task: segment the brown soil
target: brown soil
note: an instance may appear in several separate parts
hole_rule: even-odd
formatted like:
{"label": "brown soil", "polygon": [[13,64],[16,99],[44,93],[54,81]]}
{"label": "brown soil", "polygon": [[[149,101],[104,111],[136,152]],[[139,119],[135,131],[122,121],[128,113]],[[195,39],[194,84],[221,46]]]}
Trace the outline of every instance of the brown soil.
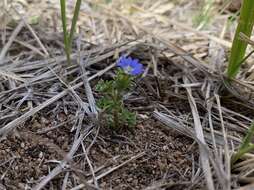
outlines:
{"label": "brown soil", "polygon": [[[112,135],[108,130],[102,129],[94,145],[90,151],[89,157],[94,166],[94,170],[103,166],[105,168],[111,168],[142,152],[146,152],[143,156],[125,165],[98,181],[99,185],[102,189],[142,189],[149,186],[155,185],[156,183],[163,184],[163,181],[167,182],[166,186],[176,189],[184,189],[186,185],[190,186],[190,181],[192,173],[192,158],[193,150],[192,141],[183,136],[177,134],[172,131],[165,131],[165,128],[151,119],[147,119],[139,122],[133,133],[126,131],[120,135]],[[69,133],[68,124],[43,134],[35,134],[42,129],[54,125],[50,118],[40,117],[42,119],[35,119],[25,124],[30,126],[25,130],[21,129],[3,141],[0,146],[0,159],[1,161],[0,174],[4,176],[2,183],[7,189],[25,189],[25,184],[29,184],[33,185],[57,165],[57,160],[62,160],[64,153],[70,148],[71,140],[74,134]],[[63,181],[63,174],[49,183],[45,189],[52,187],[55,189],[60,189]],[[90,174],[89,167],[77,158],[75,161],[75,168],[82,169]],[[66,118],[64,114],[60,114],[63,116],[60,120],[64,121]],[[92,177],[85,174],[85,179],[89,179]],[[75,171],[70,173],[75,176]],[[73,185],[71,180],[68,183]]]}

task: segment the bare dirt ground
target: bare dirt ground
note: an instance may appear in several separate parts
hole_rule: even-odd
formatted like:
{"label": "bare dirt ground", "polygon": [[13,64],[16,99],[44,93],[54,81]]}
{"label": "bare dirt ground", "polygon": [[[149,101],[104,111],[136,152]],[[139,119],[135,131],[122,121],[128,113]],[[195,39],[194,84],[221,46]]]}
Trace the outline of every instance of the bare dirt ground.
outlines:
{"label": "bare dirt ground", "polygon": [[[108,175],[98,181],[102,189],[142,189],[151,185],[169,187],[180,189],[192,185],[189,181],[191,179],[193,152],[195,146],[191,147],[192,142],[181,135],[170,132],[163,132],[159,124],[151,120],[141,122],[135,129],[135,134],[131,134],[130,132],[126,132],[118,136],[113,136],[104,131],[103,135],[99,135],[99,138],[90,150],[89,156],[94,168],[98,169],[96,175],[100,174],[107,168],[112,168],[128,160],[129,158],[134,157],[142,153],[138,158],[131,162],[127,163],[122,167]],[[40,135],[36,134],[37,130],[41,130],[45,124],[52,125],[51,121],[44,118],[43,121],[34,120],[34,122],[28,122],[30,126],[23,130],[19,131],[20,136],[13,136],[2,142],[1,147],[1,160],[12,159],[1,167],[1,171],[7,171],[2,184],[8,189],[16,189],[18,188],[25,189],[27,183],[32,183],[44,176],[53,168],[57,165],[57,161],[62,158],[63,153],[67,153],[69,148],[68,141],[70,141],[70,133],[67,125],[56,130]],[[76,166],[85,178],[91,178],[91,173],[88,167],[83,160],[78,157],[74,160],[81,164]],[[48,190],[51,186],[55,189],[61,189],[64,175],[60,175],[45,187]],[[76,175],[72,171],[69,175]],[[65,172],[71,171],[69,168]],[[78,151],[78,154],[83,152]]]}

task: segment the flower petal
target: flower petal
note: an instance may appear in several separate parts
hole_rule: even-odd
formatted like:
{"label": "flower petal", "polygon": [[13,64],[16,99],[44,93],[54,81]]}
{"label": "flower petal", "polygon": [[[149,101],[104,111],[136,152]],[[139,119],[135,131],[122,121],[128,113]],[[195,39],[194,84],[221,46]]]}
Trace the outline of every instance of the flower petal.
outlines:
{"label": "flower petal", "polygon": [[121,56],[118,60],[117,65],[118,66],[122,68],[124,68],[124,67],[128,66],[127,61],[126,62],[127,58],[125,56]]}
{"label": "flower petal", "polygon": [[133,61],[131,57],[127,57],[126,62],[128,66],[131,66],[132,62]]}
{"label": "flower petal", "polygon": [[131,75],[138,75],[143,73],[143,66],[140,64],[136,66],[137,67],[133,69],[131,73]]}
{"label": "flower petal", "polygon": [[124,71],[126,73],[132,75],[138,75],[142,73],[143,71],[143,65],[139,63],[139,60],[137,59],[132,59],[131,57],[121,56],[118,61],[117,64],[117,66],[121,67]]}

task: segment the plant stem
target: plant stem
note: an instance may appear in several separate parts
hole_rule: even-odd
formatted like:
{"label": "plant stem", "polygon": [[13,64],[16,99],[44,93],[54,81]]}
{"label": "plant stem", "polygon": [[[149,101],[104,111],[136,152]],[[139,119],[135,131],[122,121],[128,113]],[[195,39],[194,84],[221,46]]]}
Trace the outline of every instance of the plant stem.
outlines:
{"label": "plant stem", "polygon": [[119,126],[119,114],[118,116],[119,112],[119,108],[118,101],[119,103],[118,97],[119,95],[117,90],[113,90],[113,99],[115,106],[114,105],[113,115],[114,129],[117,129]]}
{"label": "plant stem", "polygon": [[119,123],[118,110],[116,109],[115,108],[113,112],[114,124],[114,129],[117,129],[119,127]]}
{"label": "plant stem", "polygon": [[72,42],[76,26],[76,24],[78,19],[79,11],[80,13],[81,0],[77,0],[75,5],[74,14],[72,19],[72,23],[70,33],[68,33],[67,28],[66,10],[66,0],[60,0],[61,9],[62,27],[63,27],[64,39],[65,51],[67,59],[68,64],[71,64],[71,60],[70,58],[72,46]]}
{"label": "plant stem", "polygon": [[69,35],[67,31],[66,16],[66,1],[64,0],[60,0],[61,10],[61,14],[62,24],[64,36],[65,54],[66,53],[68,65],[69,64],[71,63],[70,58],[70,47],[68,37]]}
{"label": "plant stem", "polygon": [[81,0],[77,0],[75,5],[74,14],[73,16],[71,28],[69,38],[69,45],[71,45],[73,38],[76,26],[76,24],[78,19],[79,11],[80,13]]}
{"label": "plant stem", "polygon": [[242,63],[246,50],[247,46],[247,42],[244,41],[239,38],[239,35],[242,31],[246,36],[250,37],[254,23],[254,1],[252,0],[243,0],[242,7],[241,6],[240,16],[236,32],[234,37],[233,44],[231,50],[228,67],[227,74],[229,78],[234,78],[236,75]]}

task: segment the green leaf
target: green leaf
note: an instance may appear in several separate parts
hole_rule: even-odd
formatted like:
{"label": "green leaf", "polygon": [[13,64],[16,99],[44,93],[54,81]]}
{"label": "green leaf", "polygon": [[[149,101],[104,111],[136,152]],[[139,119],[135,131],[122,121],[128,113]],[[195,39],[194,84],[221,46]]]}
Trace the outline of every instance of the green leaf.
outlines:
{"label": "green leaf", "polygon": [[234,154],[231,158],[231,165],[235,164],[243,155],[253,150],[254,150],[254,144],[251,143],[252,137],[253,139],[254,131],[254,124],[253,122],[249,129],[246,136],[245,137],[240,147],[236,153],[237,154]]}
{"label": "green leaf", "polygon": [[116,76],[115,79],[114,87],[120,92],[118,93],[122,93],[127,90],[131,87],[131,83],[133,79],[130,75],[127,74],[120,70],[121,71],[118,71]]}
{"label": "green leaf", "polygon": [[97,106],[102,109],[107,110],[112,110],[115,106],[115,102],[113,100],[106,97],[104,97],[100,99],[97,101]]}
{"label": "green leaf", "polygon": [[136,123],[136,113],[131,112],[128,110],[124,108],[123,108],[121,113],[120,115],[122,122],[129,126],[130,127],[134,126]]}
{"label": "green leaf", "polygon": [[111,93],[113,89],[113,81],[106,81],[100,80],[96,86],[96,91],[101,92]]}
{"label": "green leaf", "polygon": [[228,67],[227,74],[229,78],[234,78],[238,72],[240,67],[243,62],[243,58],[244,58],[247,46],[247,42],[244,41],[239,38],[239,34],[242,33],[249,37],[251,35],[254,23],[254,1],[252,0],[244,0],[242,4],[242,5],[240,13],[240,18],[238,24],[237,29],[235,33],[234,39],[231,50]]}

